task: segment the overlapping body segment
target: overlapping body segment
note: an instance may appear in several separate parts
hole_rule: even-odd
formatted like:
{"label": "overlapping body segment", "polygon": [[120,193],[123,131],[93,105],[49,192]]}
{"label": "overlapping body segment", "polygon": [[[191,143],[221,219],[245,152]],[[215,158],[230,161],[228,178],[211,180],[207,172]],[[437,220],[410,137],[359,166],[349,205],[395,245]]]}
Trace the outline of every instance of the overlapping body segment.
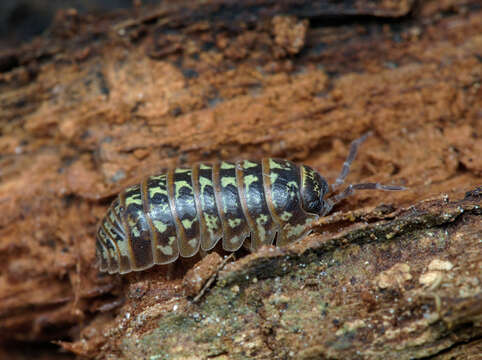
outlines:
{"label": "overlapping body segment", "polygon": [[[142,193],[142,186],[139,184],[130,187],[119,194],[119,200],[121,212],[121,219],[124,223],[127,243],[127,247],[124,254],[130,255],[130,264],[132,269],[137,270],[142,270],[148,268],[153,262],[153,258],[151,236],[151,228],[147,219],[143,199],[146,195]],[[128,269],[121,269],[125,271]]]}
{"label": "overlapping body segment", "polygon": [[240,201],[251,233],[250,242],[250,249],[253,251],[263,245],[270,245],[273,243],[276,233],[279,228],[279,224],[275,223],[268,207],[266,199],[263,180],[265,176],[263,172],[262,163],[255,161],[244,160],[238,162],[236,167],[238,183],[240,188]]}
{"label": "overlapping body segment", "polygon": [[176,168],[168,171],[168,188],[169,200],[171,207],[172,216],[176,225],[177,231],[179,249],[181,257],[190,257],[194,255],[198,252],[200,244],[200,233],[199,222],[197,214],[196,203],[192,178],[192,170],[188,168]]}
{"label": "overlapping body segment", "polygon": [[146,199],[146,203],[145,207],[147,211],[145,213],[151,225],[152,236],[151,238],[154,257],[154,263],[159,264],[167,264],[176,260],[179,256],[179,247],[177,239],[176,225],[172,216],[167,187],[167,174],[162,174],[147,178],[143,183],[143,188],[145,188]]}
{"label": "overlapping body segment", "polygon": [[188,257],[195,255],[200,249],[207,251],[212,249],[221,238],[225,251],[236,251],[249,239],[249,248],[254,251],[261,246],[272,244],[277,234],[277,245],[283,245],[299,239],[306,233],[309,223],[318,216],[307,212],[302,209],[301,180],[302,169],[290,161],[275,159],[265,159],[261,161],[218,162],[213,164],[198,164],[190,168],[171,169],[167,173],[148,177],[140,184],[125,189],[112,204],[99,228],[97,239],[97,250],[101,270],[113,273],[118,272],[122,273],[145,269],[156,264],[167,264],[176,260],[179,256]]}
{"label": "overlapping body segment", "polygon": [[244,241],[249,235],[250,230],[240,202],[240,194],[236,172],[236,163],[222,162],[213,164],[213,180],[215,191],[215,196],[217,205],[221,220],[223,232],[223,248],[228,251],[236,251],[241,247]]}

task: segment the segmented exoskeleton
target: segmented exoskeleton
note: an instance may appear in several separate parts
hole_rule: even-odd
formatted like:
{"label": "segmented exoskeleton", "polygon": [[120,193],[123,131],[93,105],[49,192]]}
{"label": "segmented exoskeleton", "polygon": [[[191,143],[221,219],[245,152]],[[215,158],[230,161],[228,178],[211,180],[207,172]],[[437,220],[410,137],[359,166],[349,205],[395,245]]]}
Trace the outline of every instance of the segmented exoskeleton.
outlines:
{"label": "segmented exoskeleton", "polygon": [[365,140],[368,134],[351,143],[350,153],[337,180],[330,187],[320,174],[308,166],[295,164],[287,160],[268,158],[258,161],[245,160],[234,162],[223,161],[212,164],[201,163],[190,168],[171,169],[166,173],[148,177],[142,183],[129,187],[119,194],[108,210],[98,229],[96,249],[101,271],[112,273],[124,273],[146,269],[156,264],[170,264],[180,257],[191,257],[201,249],[207,251],[213,248],[221,238],[224,250],[237,251],[249,237],[249,248],[253,251],[264,245],[271,245],[276,237],[276,246],[282,246],[298,240],[310,232],[310,224],[321,216],[328,214],[335,204],[358,189],[399,190],[403,187],[368,183],[349,185],[344,191],[326,199],[325,194],[333,191],[344,182],[359,145]]}

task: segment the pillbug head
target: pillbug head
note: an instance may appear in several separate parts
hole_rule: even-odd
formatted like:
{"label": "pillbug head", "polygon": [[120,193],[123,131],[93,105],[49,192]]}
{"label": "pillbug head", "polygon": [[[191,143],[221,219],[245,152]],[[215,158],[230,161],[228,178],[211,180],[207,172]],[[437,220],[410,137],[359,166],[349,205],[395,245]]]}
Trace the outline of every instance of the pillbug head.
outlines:
{"label": "pillbug head", "polygon": [[301,169],[301,196],[302,200],[303,208],[306,212],[314,214],[321,214],[325,206],[323,198],[328,191],[329,187],[326,181],[319,173],[308,166],[302,164]]}

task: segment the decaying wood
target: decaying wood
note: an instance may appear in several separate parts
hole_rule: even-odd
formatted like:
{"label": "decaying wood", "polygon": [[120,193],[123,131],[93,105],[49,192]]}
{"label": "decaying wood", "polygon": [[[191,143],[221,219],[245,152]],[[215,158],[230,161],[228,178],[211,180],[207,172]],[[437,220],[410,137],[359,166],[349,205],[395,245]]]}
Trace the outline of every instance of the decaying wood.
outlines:
{"label": "decaying wood", "polygon": [[[199,3],[181,1],[102,16],[81,16],[72,10],[60,12],[50,30],[30,43],[0,52],[0,344],[0,356],[13,356],[54,341],[75,355],[91,358],[372,358],[469,357],[480,349],[482,302],[480,189],[482,169],[482,89],[482,11],[477,1],[352,1],[338,5],[331,1],[252,1],[244,3],[218,0]],[[403,184],[410,189],[401,193],[362,191],[340,204],[331,216],[321,219],[311,235],[287,249],[266,248],[255,254],[241,253],[218,272],[219,258],[188,259],[178,263],[172,280],[167,281],[165,266],[123,277],[98,274],[94,258],[94,228],[114,195],[122,188],[166,167],[220,159],[280,157],[308,164],[333,181],[347,153],[349,142],[368,130],[375,131],[360,150],[348,180]],[[182,283],[187,271],[196,265],[207,274],[189,289]],[[48,346],[46,358],[69,357]],[[217,276],[203,291],[209,273]],[[198,302],[191,300],[204,291]]]}
{"label": "decaying wood", "polygon": [[[124,306],[114,322],[108,325],[102,354],[122,353],[125,358],[159,357],[166,358],[210,358],[291,358],[311,359],[324,358],[392,358],[407,359],[431,356],[474,340],[481,334],[482,300],[480,279],[481,202],[482,192],[480,188],[461,201],[437,200],[423,202],[402,211],[395,219],[353,225],[335,234],[321,235],[319,231],[293,246],[285,248],[264,248],[224,267],[215,286],[207,293],[200,304],[178,294],[164,301],[151,303],[153,299],[166,285],[152,282],[142,298],[137,298]],[[80,354],[91,354],[93,345],[88,341],[64,346]],[[213,261],[206,258],[207,267]]]}

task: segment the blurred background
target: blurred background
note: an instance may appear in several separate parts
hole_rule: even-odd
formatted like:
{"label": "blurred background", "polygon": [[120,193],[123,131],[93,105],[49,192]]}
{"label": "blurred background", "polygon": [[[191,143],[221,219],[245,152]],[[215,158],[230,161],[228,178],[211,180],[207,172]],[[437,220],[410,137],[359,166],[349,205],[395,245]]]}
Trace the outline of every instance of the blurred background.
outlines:
{"label": "blurred background", "polygon": [[89,13],[97,13],[136,6],[159,3],[159,0],[54,0],[0,0],[0,48],[10,47],[13,45],[30,40],[33,37],[40,34],[48,28],[58,10],[73,8],[82,14]]}

